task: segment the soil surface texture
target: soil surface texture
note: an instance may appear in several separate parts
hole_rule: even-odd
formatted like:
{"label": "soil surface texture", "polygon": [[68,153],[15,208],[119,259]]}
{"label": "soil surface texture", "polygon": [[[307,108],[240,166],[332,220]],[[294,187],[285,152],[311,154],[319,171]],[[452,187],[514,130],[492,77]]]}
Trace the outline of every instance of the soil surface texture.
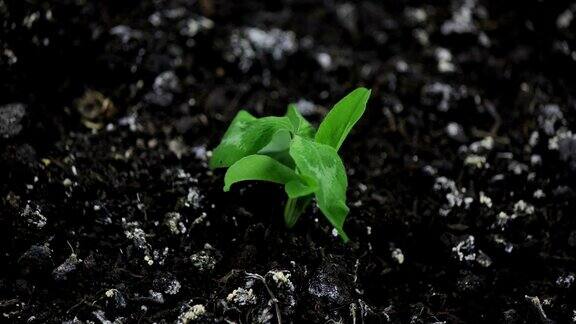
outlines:
{"label": "soil surface texture", "polygon": [[[572,1],[515,0],[497,1],[469,0],[438,1],[242,0],[0,0],[0,323],[479,323],[576,323],[576,4]],[[311,206],[291,231],[283,225],[284,188],[273,184],[244,182],[223,193],[223,171],[208,169],[210,155],[235,113],[244,108],[256,116],[283,115],[289,103],[296,103],[303,115],[317,125],[333,103],[358,86],[373,89],[367,111],[340,150],[349,177],[348,202],[351,210],[344,227],[352,242],[345,245],[316,207]]]}

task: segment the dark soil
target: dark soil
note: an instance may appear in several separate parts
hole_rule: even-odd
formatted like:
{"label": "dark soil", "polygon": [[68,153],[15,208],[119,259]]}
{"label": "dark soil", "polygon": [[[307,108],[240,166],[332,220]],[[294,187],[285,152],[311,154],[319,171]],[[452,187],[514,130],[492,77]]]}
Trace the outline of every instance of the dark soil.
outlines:
{"label": "dark soil", "polygon": [[[193,323],[575,323],[576,317],[576,51],[576,4],[570,1],[509,0],[385,1],[287,0],[283,1],[169,0],[0,0],[0,323]],[[296,102],[307,117],[317,123],[334,102],[359,85],[373,89],[367,112],[341,150],[349,175],[348,202],[352,210],[344,226],[353,243],[343,244],[318,210],[311,208],[292,231],[284,228],[282,216],[283,190],[275,185],[256,183],[238,185],[231,193],[222,193],[224,171],[209,171],[206,160],[233,116],[242,107],[259,116],[282,114],[289,102]]]}

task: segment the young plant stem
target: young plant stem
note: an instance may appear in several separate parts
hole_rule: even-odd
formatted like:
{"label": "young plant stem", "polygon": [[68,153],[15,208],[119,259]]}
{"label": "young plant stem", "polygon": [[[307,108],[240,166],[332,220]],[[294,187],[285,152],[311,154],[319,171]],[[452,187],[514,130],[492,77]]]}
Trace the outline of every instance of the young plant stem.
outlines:
{"label": "young plant stem", "polygon": [[296,198],[288,198],[288,202],[287,200],[284,211],[284,217],[287,228],[292,228],[295,224],[300,216],[304,211],[311,201],[313,196],[309,196],[302,197]]}

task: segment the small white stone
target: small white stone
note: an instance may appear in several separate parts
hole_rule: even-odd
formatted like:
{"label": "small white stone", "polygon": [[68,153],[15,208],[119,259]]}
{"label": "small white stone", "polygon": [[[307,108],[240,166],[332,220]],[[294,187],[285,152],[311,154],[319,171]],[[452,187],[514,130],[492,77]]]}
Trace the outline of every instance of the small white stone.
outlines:
{"label": "small white stone", "polygon": [[570,26],[571,23],[574,17],[573,13],[570,8],[568,9],[567,9],[563,12],[557,17],[556,24],[559,29],[564,29]]}
{"label": "small white stone", "polygon": [[435,53],[438,63],[437,67],[439,71],[440,72],[445,73],[449,72],[453,72],[455,71],[455,67],[453,63],[452,62],[452,55],[450,51],[448,49],[444,48],[437,48]]}
{"label": "small white stone", "polygon": [[538,189],[534,192],[533,196],[534,198],[539,199],[544,198],[546,196],[542,189]]}
{"label": "small white stone", "polygon": [[339,236],[338,235],[338,230],[335,228],[333,228],[332,231],[332,235],[335,237]]}
{"label": "small white stone", "polygon": [[332,58],[329,54],[325,53],[321,52],[323,53],[319,53],[316,55],[316,59],[320,66],[325,70],[329,70],[332,66]]}
{"label": "small white stone", "polygon": [[480,200],[479,198],[480,203],[485,205],[489,208],[493,207],[492,206],[492,199],[484,194],[485,193],[481,191],[480,194]]}
{"label": "small white stone", "polygon": [[257,303],[256,302],[256,297],[253,292],[253,289],[245,289],[240,287],[236,289],[231,293],[226,298],[228,302],[232,302],[240,306],[244,306]]}
{"label": "small white stone", "polygon": [[470,165],[478,169],[484,168],[487,164],[486,163],[486,157],[474,154],[470,154],[472,155],[467,156],[464,162],[466,165]]}
{"label": "small white stone", "polygon": [[188,310],[180,315],[178,319],[178,323],[181,324],[186,324],[192,321],[196,320],[205,314],[206,312],[205,306],[200,304],[196,304],[188,309]]}
{"label": "small white stone", "polygon": [[391,254],[392,258],[399,264],[403,264],[405,259],[404,255],[401,249],[397,248],[393,250]]}
{"label": "small white stone", "polygon": [[515,214],[509,215],[506,213],[502,211],[497,215],[497,224],[501,226],[505,225],[509,220],[514,219],[518,216]]}
{"label": "small white stone", "polygon": [[453,122],[450,122],[446,127],[446,131],[449,136],[454,137],[458,136],[463,133],[463,129],[462,126],[457,123]]}
{"label": "small white stone", "polygon": [[514,206],[514,212],[522,212],[526,214],[533,214],[535,209],[534,208],[532,205],[527,203],[523,200],[519,200]]}
{"label": "small white stone", "polygon": [[289,281],[288,277],[289,279],[290,274],[289,274],[286,276],[283,272],[279,271],[273,273],[273,280],[278,283],[285,283]]}

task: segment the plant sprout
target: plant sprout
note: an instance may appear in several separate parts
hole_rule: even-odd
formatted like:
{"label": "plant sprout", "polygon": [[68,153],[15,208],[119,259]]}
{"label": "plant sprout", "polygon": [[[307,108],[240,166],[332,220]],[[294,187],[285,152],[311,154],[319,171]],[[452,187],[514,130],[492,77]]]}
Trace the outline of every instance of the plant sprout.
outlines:
{"label": "plant sprout", "polygon": [[349,210],[346,204],[347,177],[343,162],[337,152],[352,128],[363,114],[371,92],[364,88],[358,88],[339,101],[326,116],[317,130],[299,113],[295,105],[289,105],[286,116],[257,118],[242,109],[232,121],[221,142],[214,150],[210,163],[211,168],[228,168],[224,181],[224,191],[228,191],[234,183],[250,180],[265,181],[283,184],[288,198],[284,211],[285,224],[291,229],[314,198],[319,208],[344,241],[349,241],[342,227]]}

